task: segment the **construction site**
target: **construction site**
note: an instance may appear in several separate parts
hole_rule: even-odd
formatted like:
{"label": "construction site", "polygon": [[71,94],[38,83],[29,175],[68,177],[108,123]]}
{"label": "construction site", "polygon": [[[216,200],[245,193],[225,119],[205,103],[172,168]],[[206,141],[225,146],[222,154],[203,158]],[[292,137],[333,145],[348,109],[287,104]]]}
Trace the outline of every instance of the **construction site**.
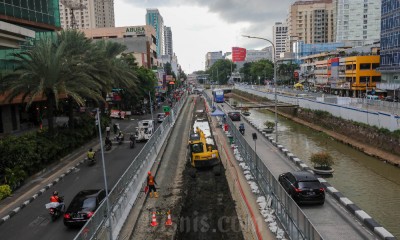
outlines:
{"label": "construction site", "polygon": [[[151,171],[155,177],[158,198],[143,192],[133,208],[120,236],[126,239],[238,239],[249,239],[244,236],[237,212],[237,205],[232,197],[229,185],[225,175],[225,171],[218,153],[219,150],[215,142],[204,98],[196,96],[190,96],[187,103],[183,109],[181,115],[175,124],[175,128],[168,140],[162,155],[156,162]],[[196,151],[198,156],[192,151],[192,145],[187,143],[203,144],[204,140],[204,149]],[[192,135],[200,132],[204,139],[191,139]],[[213,160],[208,162],[212,156]]]}

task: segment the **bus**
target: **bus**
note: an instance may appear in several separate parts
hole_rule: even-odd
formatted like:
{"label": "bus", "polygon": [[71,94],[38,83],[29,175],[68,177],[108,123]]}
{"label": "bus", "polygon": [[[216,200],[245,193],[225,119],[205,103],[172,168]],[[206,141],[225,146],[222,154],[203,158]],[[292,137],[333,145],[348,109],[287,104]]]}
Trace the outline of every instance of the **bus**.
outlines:
{"label": "bus", "polygon": [[221,89],[215,89],[212,91],[213,97],[213,101],[217,103],[223,103],[224,101],[224,91]]}

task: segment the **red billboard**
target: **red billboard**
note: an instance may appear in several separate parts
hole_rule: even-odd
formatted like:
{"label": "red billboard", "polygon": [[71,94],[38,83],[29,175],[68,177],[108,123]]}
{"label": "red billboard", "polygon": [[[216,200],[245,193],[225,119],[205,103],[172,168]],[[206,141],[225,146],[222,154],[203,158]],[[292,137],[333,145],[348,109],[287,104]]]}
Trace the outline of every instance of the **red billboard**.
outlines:
{"label": "red billboard", "polygon": [[238,62],[245,61],[246,57],[246,49],[244,48],[236,47],[232,47],[232,61],[234,62]]}

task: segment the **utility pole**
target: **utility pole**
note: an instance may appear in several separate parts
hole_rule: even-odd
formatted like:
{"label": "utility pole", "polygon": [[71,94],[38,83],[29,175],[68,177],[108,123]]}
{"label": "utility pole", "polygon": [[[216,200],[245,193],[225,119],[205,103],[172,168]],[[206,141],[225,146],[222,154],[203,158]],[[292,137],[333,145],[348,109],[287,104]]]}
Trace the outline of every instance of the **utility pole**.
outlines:
{"label": "utility pole", "polygon": [[151,116],[152,120],[154,120],[153,116],[153,112],[152,99],[150,93],[150,91],[148,92],[149,96],[150,108]]}
{"label": "utility pole", "polygon": [[101,131],[100,112],[99,108],[97,108],[96,123],[98,125],[99,137],[101,152],[102,161],[103,175],[105,188],[106,196],[107,213],[107,217],[109,222],[109,239],[112,240],[113,238],[112,233],[112,229],[111,214],[109,200],[108,186],[106,174],[106,170],[104,156],[103,144]]}

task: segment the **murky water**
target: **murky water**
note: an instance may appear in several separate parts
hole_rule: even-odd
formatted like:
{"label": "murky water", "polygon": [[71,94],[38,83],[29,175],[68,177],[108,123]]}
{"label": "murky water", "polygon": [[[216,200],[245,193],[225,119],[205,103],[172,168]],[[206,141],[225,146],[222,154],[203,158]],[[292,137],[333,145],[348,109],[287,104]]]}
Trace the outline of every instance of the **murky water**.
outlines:
{"label": "murky water", "polygon": [[[369,156],[335,140],[326,134],[316,131],[282,117],[280,117],[278,127],[279,132],[278,139],[280,143],[309,166],[313,166],[309,160],[313,153],[321,151],[327,151],[332,155],[335,161],[334,167],[335,171],[333,177],[327,179],[327,181],[372,217],[394,235],[400,239],[400,169],[391,165]],[[266,120],[274,121],[274,114],[265,110],[259,111],[252,108],[250,118],[262,125]],[[235,99],[236,101],[240,103],[240,99]]]}

